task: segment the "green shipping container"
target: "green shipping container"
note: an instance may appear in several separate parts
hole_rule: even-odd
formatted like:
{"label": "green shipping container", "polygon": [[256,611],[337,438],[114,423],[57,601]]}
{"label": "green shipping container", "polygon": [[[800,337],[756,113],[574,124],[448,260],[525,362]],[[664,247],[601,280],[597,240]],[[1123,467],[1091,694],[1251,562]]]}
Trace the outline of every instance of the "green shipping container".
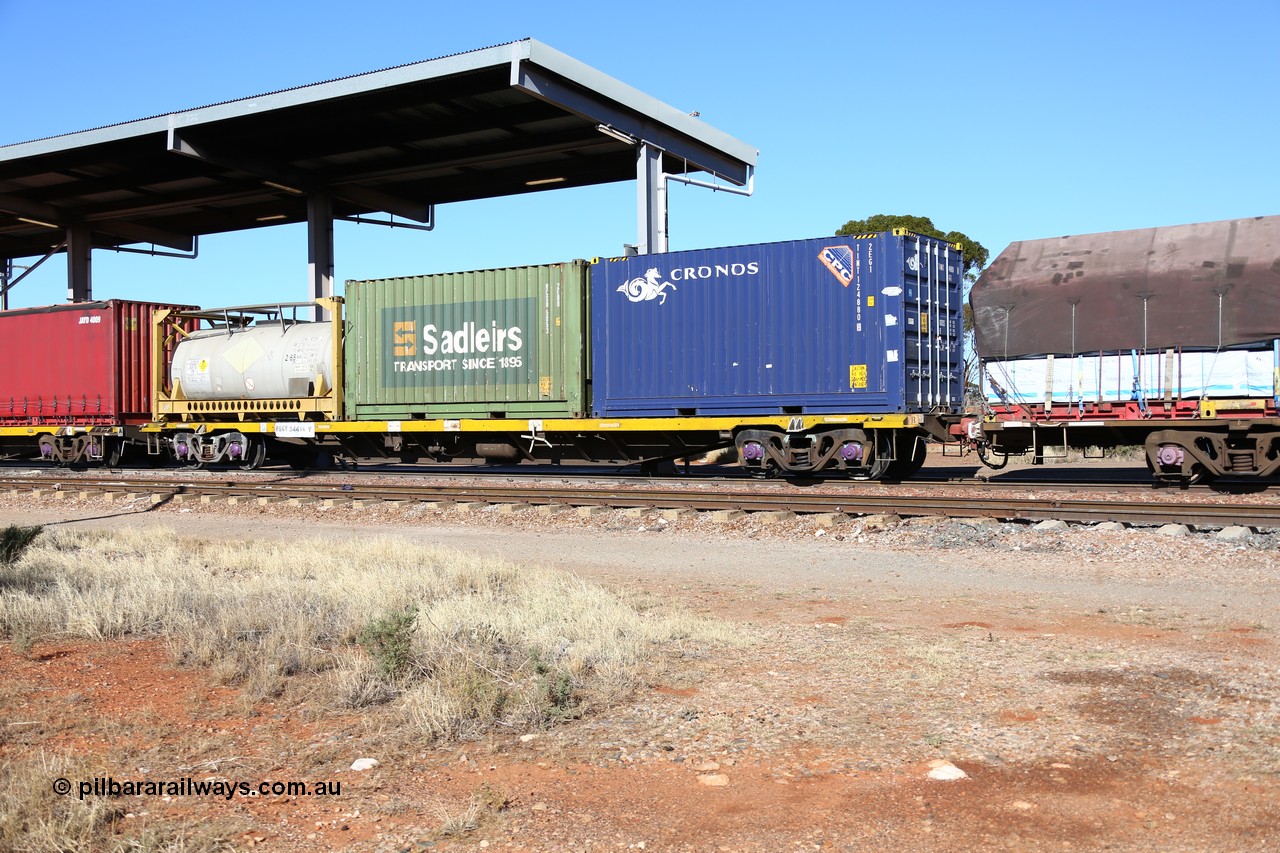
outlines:
{"label": "green shipping container", "polygon": [[345,287],[345,406],[348,419],[399,420],[434,418],[558,418],[583,416],[587,409],[585,356],[589,265],[582,260],[559,264],[372,280],[348,280]]}

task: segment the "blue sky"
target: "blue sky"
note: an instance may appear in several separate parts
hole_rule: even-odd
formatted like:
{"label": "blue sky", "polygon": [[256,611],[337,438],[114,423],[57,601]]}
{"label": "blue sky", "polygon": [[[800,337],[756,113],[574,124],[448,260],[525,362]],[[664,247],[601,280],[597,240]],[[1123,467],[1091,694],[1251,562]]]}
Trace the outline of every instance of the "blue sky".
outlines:
{"label": "blue sky", "polygon": [[[746,198],[675,185],[670,194],[671,247],[683,249],[828,235],[849,219],[890,212],[930,216],[939,227],[966,232],[996,254],[1013,240],[1280,213],[1280,0],[1216,5],[1186,3],[691,3],[664,6],[594,3],[288,2],[201,2],[0,0],[6,83],[0,105],[0,145],[61,134],[532,37],[707,122],[761,150],[755,196]],[[432,234],[340,223],[335,228],[336,280],[538,263],[617,253],[636,238],[634,183],[442,206]],[[306,297],[305,228],[287,226],[205,238],[196,262],[96,252],[93,295],[193,302],[211,306]],[[12,292],[13,306],[65,300],[65,264],[59,255]]]}

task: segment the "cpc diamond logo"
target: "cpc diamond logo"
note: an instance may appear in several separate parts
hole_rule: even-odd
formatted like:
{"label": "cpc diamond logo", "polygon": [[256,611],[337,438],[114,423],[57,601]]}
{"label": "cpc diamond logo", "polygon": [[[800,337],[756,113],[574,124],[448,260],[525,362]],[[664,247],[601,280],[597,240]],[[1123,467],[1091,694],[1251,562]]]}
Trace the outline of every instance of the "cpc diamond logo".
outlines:
{"label": "cpc diamond logo", "polygon": [[853,253],[851,247],[838,245],[823,248],[819,254],[818,259],[828,270],[840,280],[842,286],[847,287],[853,281],[854,273]]}

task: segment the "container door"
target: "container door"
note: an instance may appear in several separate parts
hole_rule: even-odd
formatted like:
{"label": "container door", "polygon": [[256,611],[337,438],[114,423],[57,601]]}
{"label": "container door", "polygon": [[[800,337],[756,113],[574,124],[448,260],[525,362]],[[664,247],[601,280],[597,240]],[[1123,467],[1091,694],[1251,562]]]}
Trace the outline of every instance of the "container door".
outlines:
{"label": "container door", "polygon": [[958,411],[963,401],[963,364],[960,344],[962,335],[962,253],[954,246],[932,238],[909,235],[899,238],[902,251],[902,278],[905,284],[903,342],[907,407],[916,411]]}

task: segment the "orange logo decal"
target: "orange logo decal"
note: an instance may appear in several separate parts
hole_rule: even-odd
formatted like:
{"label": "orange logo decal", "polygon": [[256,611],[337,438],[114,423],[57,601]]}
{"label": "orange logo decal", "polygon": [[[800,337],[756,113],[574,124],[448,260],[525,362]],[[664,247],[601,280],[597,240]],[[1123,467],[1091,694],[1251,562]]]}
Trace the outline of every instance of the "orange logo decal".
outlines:
{"label": "orange logo decal", "polygon": [[393,331],[394,337],[394,356],[399,357],[412,357],[417,355],[416,321],[400,321],[394,323]]}

